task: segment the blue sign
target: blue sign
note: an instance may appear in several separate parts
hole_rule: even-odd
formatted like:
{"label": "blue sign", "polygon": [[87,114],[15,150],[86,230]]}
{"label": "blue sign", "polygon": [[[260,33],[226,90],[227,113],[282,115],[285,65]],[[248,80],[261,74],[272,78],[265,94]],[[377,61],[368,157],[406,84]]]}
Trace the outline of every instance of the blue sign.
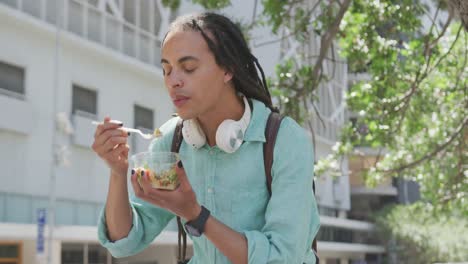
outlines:
{"label": "blue sign", "polygon": [[36,250],[37,254],[43,254],[44,252],[44,227],[46,223],[46,216],[47,212],[45,208],[41,208],[37,209],[37,219],[38,233],[36,243]]}

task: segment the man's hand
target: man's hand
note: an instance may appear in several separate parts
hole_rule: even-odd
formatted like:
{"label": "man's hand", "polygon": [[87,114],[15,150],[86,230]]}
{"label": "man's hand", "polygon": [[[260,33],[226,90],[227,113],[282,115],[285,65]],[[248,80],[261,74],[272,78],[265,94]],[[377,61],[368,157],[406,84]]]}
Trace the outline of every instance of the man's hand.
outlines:
{"label": "man's hand", "polygon": [[137,175],[133,174],[131,177],[131,182],[136,196],[145,201],[165,209],[189,221],[197,218],[201,211],[201,207],[197,201],[195,193],[192,188],[180,161],[176,167],[176,172],[180,180],[180,184],[178,188],[172,191],[170,190],[160,190],[152,187],[149,177],[145,174],[141,178],[141,187],[137,180]]}

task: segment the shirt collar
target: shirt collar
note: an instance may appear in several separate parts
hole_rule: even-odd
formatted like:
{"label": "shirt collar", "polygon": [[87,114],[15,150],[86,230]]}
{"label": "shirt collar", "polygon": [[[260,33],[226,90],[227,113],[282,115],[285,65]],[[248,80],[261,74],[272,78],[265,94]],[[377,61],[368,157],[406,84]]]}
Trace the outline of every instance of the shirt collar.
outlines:
{"label": "shirt collar", "polygon": [[255,99],[249,99],[252,103],[252,114],[251,119],[244,136],[244,141],[259,141],[264,142],[266,141],[265,136],[265,130],[268,117],[271,111],[270,109],[266,107],[264,103]]}

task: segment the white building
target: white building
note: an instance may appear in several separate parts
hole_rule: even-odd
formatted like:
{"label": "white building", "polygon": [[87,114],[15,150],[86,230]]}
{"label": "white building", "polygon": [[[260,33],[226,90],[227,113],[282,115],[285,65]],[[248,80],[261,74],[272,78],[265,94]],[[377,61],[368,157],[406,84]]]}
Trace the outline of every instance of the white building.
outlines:
{"label": "white building", "polygon": [[[175,263],[177,244],[176,224],[171,223],[163,234],[155,240],[150,248],[135,257],[118,260],[114,259],[97,243],[96,224],[107,193],[108,169],[90,148],[94,131],[91,120],[101,120],[106,114],[122,121],[127,126],[152,130],[165,122],[174,111],[164,86],[159,61],[159,45],[170,20],[177,15],[161,5],[159,0],[0,0],[0,164],[2,168],[0,190],[0,262],[7,260],[11,263],[39,263],[47,260],[50,252],[51,263]],[[338,179],[324,178],[317,181],[317,199],[320,208],[322,227],[318,247],[322,263],[361,263],[367,259],[371,263],[378,263],[378,255],[384,253],[384,248],[366,239],[372,236],[374,226],[367,222],[348,219],[353,191],[358,195],[361,189],[351,188],[349,176],[345,173]],[[311,120],[317,129],[316,156],[321,157],[327,155],[337,139],[339,130],[346,118],[342,95],[348,84],[347,65],[341,65],[333,81],[321,87],[319,109],[327,126],[320,125],[316,117]],[[272,75],[275,63],[288,58],[298,47],[292,42],[278,42],[267,45],[260,44],[273,38],[267,29],[258,29],[253,32],[252,48],[268,75]],[[255,1],[238,1],[224,12],[237,18],[250,19],[261,11],[261,6],[254,8]],[[42,231],[37,223],[37,209],[49,207],[49,202],[55,206],[54,232]],[[146,143],[135,136],[131,136],[132,153],[145,150]],[[73,132],[57,125],[57,116],[71,120]],[[177,13],[181,14],[201,9],[184,2]],[[52,248],[41,249],[41,237],[47,243],[51,234]],[[57,153],[69,160],[56,160]],[[395,197],[397,192],[392,186],[390,196]],[[386,190],[377,194],[387,194]]]}

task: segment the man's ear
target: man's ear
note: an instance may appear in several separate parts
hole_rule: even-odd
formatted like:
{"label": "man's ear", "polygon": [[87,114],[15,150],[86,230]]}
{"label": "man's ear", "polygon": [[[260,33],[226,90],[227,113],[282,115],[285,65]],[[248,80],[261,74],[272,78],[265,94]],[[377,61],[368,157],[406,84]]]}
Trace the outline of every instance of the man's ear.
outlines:
{"label": "man's ear", "polygon": [[230,71],[226,71],[224,75],[224,83],[227,83],[232,80],[233,76],[233,75]]}

